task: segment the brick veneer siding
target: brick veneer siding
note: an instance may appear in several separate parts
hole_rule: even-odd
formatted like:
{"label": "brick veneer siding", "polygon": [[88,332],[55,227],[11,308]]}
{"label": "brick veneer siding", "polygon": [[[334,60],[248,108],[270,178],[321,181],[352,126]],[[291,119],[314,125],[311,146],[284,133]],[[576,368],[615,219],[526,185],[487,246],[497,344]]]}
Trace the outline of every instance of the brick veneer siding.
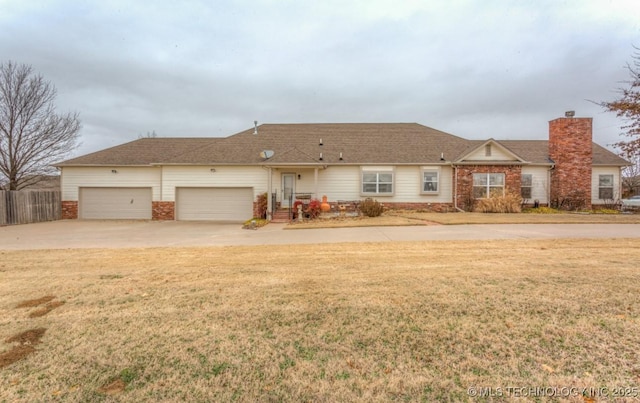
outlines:
{"label": "brick veneer siding", "polygon": [[552,204],[562,208],[591,208],[591,191],[592,169],[592,118],[559,118],[549,122],[549,156],[555,162],[555,167],[551,172],[551,178],[550,191]]}
{"label": "brick veneer siding", "polygon": [[505,173],[505,191],[513,191],[520,194],[522,169],[521,165],[466,165],[464,166],[458,166],[455,171],[457,175],[457,181],[454,177],[454,183],[457,183],[457,207],[468,211],[472,211],[474,202],[473,195],[473,173]]}
{"label": "brick veneer siding", "polygon": [[377,200],[382,203],[385,209],[398,210],[418,210],[432,212],[451,212],[455,211],[452,203],[439,203],[419,202],[421,203],[413,202],[412,203],[406,202],[384,202],[384,200]]}
{"label": "brick veneer siding", "polygon": [[[385,210],[417,210],[433,212],[454,212],[455,210],[452,203],[419,202],[387,202],[380,198],[381,199],[373,198],[382,204]],[[340,211],[339,205],[337,201],[327,201],[331,208],[329,211],[335,213]],[[347,203],[347,212],[353,212],[353,204]],[[359,201],[363,201],[365,199],[359,199]]]}
{"label": "brick veneer siding", "polygon": [[152,201],[152,220],[175,220],[175,202],[169,201]]}
{"label": "brick veneer siding", "polygon": [[78,201],[62,201],[61,203],[61,207],[62,219],[77,219],[78,217]]}

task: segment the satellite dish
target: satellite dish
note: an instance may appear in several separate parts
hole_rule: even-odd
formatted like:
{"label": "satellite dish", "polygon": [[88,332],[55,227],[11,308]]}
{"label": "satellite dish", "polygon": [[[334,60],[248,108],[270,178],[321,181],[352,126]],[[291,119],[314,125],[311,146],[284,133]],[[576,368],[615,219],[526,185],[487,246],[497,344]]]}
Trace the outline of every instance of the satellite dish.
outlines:
{"label": "satellite dish", "polygon": [[274,151],[272,150],[264,150],[260,152],[260,157],[264,159],[268,159],[274,156]]}

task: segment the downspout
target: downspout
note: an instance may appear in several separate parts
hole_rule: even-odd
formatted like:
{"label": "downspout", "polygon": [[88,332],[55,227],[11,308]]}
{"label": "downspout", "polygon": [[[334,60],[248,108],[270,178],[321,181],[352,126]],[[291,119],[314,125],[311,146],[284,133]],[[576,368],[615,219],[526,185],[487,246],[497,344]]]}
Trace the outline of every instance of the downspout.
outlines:
{"label": "downspout", "polygon": [[458,177],[457,166],[453,165],[454,171],[454,207],[457,211],[462,212],[467,212],[462,209],[458,207],[458,196],[457,192],[458,188]]}
{"label": "downspout", "polygon": [[318,199],[318,167],[315,167],[314,172],[314,193],[315,199]]}
{"label": "downspout", "polygon": [[551,170],[552,172],[555,168],[555,164],[554,164],[548,169],[547,188],[547,207],[551,208],[551,186],[552,188],[551,181]]}
{"label": "downspout", "polygon": [[267,189],[268,187],[267,194],[267,220],[271,220],[273,215],[273,211],[272,198],[271,193],[272,195],[272,169],[273,168],[269,167],[262,166],[263,169],[267,170],[268,177],[267,180]]}

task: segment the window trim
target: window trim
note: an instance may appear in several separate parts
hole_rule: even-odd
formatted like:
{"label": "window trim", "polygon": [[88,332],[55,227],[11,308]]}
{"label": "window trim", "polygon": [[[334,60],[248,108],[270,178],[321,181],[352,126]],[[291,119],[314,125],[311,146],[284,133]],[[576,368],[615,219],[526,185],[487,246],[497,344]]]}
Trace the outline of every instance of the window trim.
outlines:
{"label": "window trim", "polygon": [[[505,194],[506,188],[506,174],[503,172],[473,172],[472,175],[472,194],[473,198],[478,199],[485,199],[490,197],[492,188],[502,188],[502,196],[506,195]],[[486,175],[487,181],[485,188],[484,197],[475,197],[475,189],[481,187],[474,184],[476,175]],[[502,186],[491,186],[491,175],[502,175]]]}
{"label": "window trim", "polygon": [[[615,195],[614,188],[615,190],[615,178],[614,174],[599,174],[598,177],[598,200],[613,200]],[[603,189],[611,189],[611,198],[602,198],[601,195]],[[602,177],[611,177],[611,185],[609,186],[603,186],[602,183]]]}
{"label": "window trim", "polygon": [[[439,167],[423,167],[420,171],[420,193],[424,195],[436,195],[440,193],[440,181],[441,175]],[[425,180],[425,173],[429,173],[436,173],[436,179],[435,184],[436,190],[425,190],[425,184],[427,183]],[[434,183],[433,181],[428,183]]]}
{"label": "window trim", "polygon": [[[360,177],[360,192],[361,196],[393,196],[395,191],[395,169],[392,167],[387,168],[385,167],[362,167]],[[364,182],[364,174],[371,174],[376,173],[376,192],[365,192],[364,187],[365,183],[371,184],[375,182]],[[391,192],[380,192],[379,188],[381,184],[391,184]],[[380,174],[391,174],[391,182],[380,182]]]}

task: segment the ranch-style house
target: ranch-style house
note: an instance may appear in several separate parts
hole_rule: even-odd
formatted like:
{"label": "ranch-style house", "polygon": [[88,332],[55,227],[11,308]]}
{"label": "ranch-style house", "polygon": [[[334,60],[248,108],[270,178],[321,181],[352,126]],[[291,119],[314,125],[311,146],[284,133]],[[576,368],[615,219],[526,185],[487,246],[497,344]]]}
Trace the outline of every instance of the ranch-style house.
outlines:
{"label": "ranch-style house", "polygon": [[469,140],[415,123],[293,124],[262,124],[225,138],[144,138],[55,164],[61,171],[61,183],[63,219],[127,219],[244,221],[255,215],[257,196],[268,193],[268,219],[278,209],[286,209],[298,198],[320,198],[325,195],[331,204],[374,198],[390,207],[439,211],[471,210],[474,201],[496,193],[519,192],[528,204],[560,206],[571,204],[587,208],[619,198],[621,187],[621,169],[629,163],[592,140],[592,119],[567,115],[549,122],[548,140]]}

